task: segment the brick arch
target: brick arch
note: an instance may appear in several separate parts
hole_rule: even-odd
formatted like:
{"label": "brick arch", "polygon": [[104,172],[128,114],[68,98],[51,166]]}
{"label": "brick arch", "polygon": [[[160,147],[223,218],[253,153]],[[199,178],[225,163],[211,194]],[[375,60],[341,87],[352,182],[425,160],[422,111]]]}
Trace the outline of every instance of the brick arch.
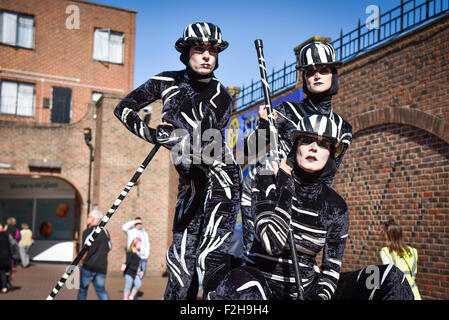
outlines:
{"label": "brick arch", "polygon": [[408,125],[422,129],[436,136],[445,142],[449,144],[449,122],[440,117],[435,116],[417,109],[413,109],[406,107],[386,107],[361,114],[349,120],[349,121],[353,127],[353,135],[365,129],[379,125],[393,123]]}
{"label": "brick arch", "polygon": [[345,252],[343,272],[355,270],[366,265],[379,263],[378,255],[379,249],[385,245],[380,223],[393,216],[402,226],[406,242],[418,248],[420,273],[417,279],[421,293],[425,299],[447,299],[449,292],[449,276],[440,276],[439,269],[447,269],[447,261],[440,253],[448,251],[449,239],[443,228],[446,224],[449,192],[448,188],[449,144],[427,130],[420,129],[415,126],[399,123],[392,123],[392,118],[388,123],[376,125],[358,131],[357,136],[351,145],[332,187],[347,201],[350,217],[350,234]]}

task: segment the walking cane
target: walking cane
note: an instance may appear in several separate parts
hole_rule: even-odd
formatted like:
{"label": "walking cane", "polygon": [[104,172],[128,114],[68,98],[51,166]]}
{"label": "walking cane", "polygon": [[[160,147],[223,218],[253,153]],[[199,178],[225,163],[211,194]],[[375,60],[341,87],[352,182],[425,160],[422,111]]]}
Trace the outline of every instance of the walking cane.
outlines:
{"label": "walking cane", "polygon": [[86,252],[87,252],[94,242],[99,233],[103,230],[106,224],[118,208],[121,203],[129,192],[145,169],[156,153],[160,147],[160,145],[156,144],[140,166],[117,199],[116,199],[111,208],[108,212],[103,218],[101,222],[95,229],[93,233],[87,238],[85,243],[82,249],[64,274],[51,292],[48,296],[46,300],[53,300],[63,286],[66,281],[70,276]]}
{"label": "walking cane", "polygon": [[[259,66],[261,77],[262,86],[264,94],[264,98],[267,111],[270,131],[270,141],[273,143],[269,145],[274,148],[275,159],[279,159],[279,151],[278,134],[275,125],[274,115],[271,103],[270,91],[269,86],[267,79],[267,74],[266,70],[264,57],[263,52],[263,44],[261,38],[254,41],[256,49],[259,62]],[[288,235],[289,245],[291,250],[292,262],[294,266],[295,274],[295,278],[297,286],[299,300],[304,300],[303,289],[301,283],[301,277],[298,262],[296,247],[294,240],[292,230],[290,225],[288,231]]]}

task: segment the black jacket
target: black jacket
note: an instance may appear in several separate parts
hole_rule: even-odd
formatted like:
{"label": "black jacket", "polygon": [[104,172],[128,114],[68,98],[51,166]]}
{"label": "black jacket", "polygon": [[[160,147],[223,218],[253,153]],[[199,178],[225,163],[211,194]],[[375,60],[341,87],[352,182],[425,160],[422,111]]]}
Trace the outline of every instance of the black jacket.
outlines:
{"label": "black jacket", "polygon": [[140,270],[141,263],[141,259],[139,255],[138,254],[127,251],[126,256],[126,268],[124,272],[124,274],[128,274],[134,278]]}
{"label": "black jacket", "polygon": [[10,235],[7,231],[2,231],[4,232],[0,232],[0,269],[5,271],[9,271],[11,266],[12,251],[11,250],[11,240],[9,239]]}
{"label": "black jacket", "polygon": [[[107,260],[108,254],[111,249],[110,237],[105,228],[97,236],[91,247],[89,249],[87,253],[82,267],[90,271],[103,274],[107,274],[107,266],[108,262]],[[83,242],[84,244],[88,236],[94,232],[95,226],[89,228],[84,231],[82,237]]]}

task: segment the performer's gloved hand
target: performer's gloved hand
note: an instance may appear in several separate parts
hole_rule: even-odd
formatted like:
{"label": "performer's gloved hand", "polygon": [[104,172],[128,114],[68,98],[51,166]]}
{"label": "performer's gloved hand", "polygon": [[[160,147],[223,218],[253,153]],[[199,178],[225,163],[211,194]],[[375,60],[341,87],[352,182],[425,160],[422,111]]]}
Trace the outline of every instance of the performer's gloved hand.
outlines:
{"label": "performer's gloved hand", "polygon": [[274,172],[275,177],[277,177],[277,174],[279,170],[279,168],[283,170],[286,173],[291,176],[292,169],[287,163],[286,159],[285,158],[281,160],[280,165],[275,161],[272,161],[272,164]]}
{"label": "performer's gloved hand", "polygon": [[[154,144],[156,143],[156,131],[155,129],[148,126],[144,123],[143,124],[143,133],[144,137],[143,138],[147,141]],[[130,129],[132,130],[131,127]]]}
{"label": "performer's gloved hand", "polygon": [[[265,120],[267,124],[268,122],[269,124],[268,117],[268,113],[266,107],[266,105],[261,105],[260,104],[258,113],[260,122],[264,123]],[[275,121],[277,120],[278,116],[276,111],[274,109],[273,112],[273,116]]]}
{"label": "performer's gloved hand", "polygon": [[170,137],[171,136],[174,129],[173,125],[169,124],[170,123],[163,122],[163,123],[157,126],[156,129],[156,139],[157,143],[162,144],[163,144],[169,141]]}
{"label": "performer's gloved hand", "polygon": [[161,144],[166,148],[171,150],[180,143],[187,133],[187,131],[181,129],[176,131],[176,127],[169,123],[165,122],[157,126],[156,131],[156,135],[155,133],[157,143]]}

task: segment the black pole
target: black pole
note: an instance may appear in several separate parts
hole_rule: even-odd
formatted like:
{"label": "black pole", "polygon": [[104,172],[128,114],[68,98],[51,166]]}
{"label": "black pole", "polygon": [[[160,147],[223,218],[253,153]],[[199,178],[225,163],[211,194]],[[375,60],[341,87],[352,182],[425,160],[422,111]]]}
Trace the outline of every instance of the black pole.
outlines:
{"label": "black pole", "polygon": [[[264,98],[267,111],[270,128],[270,141],[274,142],[273,148],[275,152],[275,158],[279,160],[279,150],[278,135],[274,120],[274,116],[271,101],[269,85],[267,80],[267,76],[265,62],[263,52],[263,44],[261,39],[255,40],[255,45],[257,52],[259,62],[259,66],[261,77],[262,86],[264,94]],[[304,300],[302,284],[301,283],[301,277],[299,268],[297,255],[296,248],[292,231],[289,225],[288,236],[289,244],[292,258],[292,262],[294,267],[295,273],[295,278],[297,286],[299,300]]]}
{"label": "black pole", "polygon": [[90,150],[89,167],[88,189],[87,208],[87,213],[91,212],[90,211],[91,199],[91,188],[92,164],[93,160],[94,162],[93,151],[93,146],[90,144],[88,144],[88,146]]}
{"label": "black pole", "polygon": [[95,229],[91,236],[87,239],[82,249],[78,254],[71,264],[68,269],[63,275],[48,296],[46,300],[53,300],[56,296],[66,281],[70,276],[84,255],[92,245],[98,235],[104,228],[106,224],[112,216],[116,211],[124,199],[131,189],[136,183],[138,179],[154,156],[160,147],[160,145],[156,144],[136,171],[131,179],[127,184],[122,192],[113,204],[111,208],[103,218],[101,222]]}

